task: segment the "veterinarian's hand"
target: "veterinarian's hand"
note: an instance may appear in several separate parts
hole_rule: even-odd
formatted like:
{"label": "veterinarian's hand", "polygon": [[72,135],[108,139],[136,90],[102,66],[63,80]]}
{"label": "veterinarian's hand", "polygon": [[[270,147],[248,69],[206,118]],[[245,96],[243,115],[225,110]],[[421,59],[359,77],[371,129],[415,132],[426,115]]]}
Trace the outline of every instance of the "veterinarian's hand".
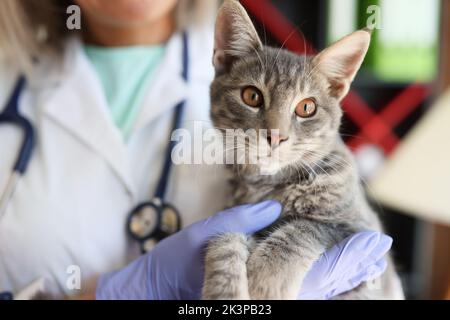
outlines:
{"label": "veterinarian's hand", "polygon": [[147,299],[151,300],[164,299],[200,299],[204,273],[202,252],[209,239],[218,234],[232,232],[252,234],[268,226],[278,218],[281,212],[281,206],[278,202],[267,201],[256,205],[247,205],[234,208],[221,212],[205,220],[196,223],[169,237],[160,242],[152,251],[138,259],[122,270],[110,273],[100,277],[96,291],[96,299]]}
{"label": "veterinarian's hand", "polygon": [[386,269],[387,263],[384,257],[391,247],[393,239],[386,235],[376,232],[367,231],[355,234],[349,237],[323,254],[313,266],[306,276],[302,285],[301,291],[298,297],[300,299],[328,299],[355,288],[364,281],[372,280],[380,276]]}

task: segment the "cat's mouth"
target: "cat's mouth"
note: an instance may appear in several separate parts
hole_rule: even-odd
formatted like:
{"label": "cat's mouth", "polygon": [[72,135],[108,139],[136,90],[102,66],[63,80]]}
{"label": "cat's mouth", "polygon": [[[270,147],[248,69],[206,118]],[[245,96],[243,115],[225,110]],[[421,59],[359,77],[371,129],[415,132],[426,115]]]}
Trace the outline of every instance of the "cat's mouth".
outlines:
{"label": "cat's mouth", "polygon": [[249,165],[254,169],[249,171],[249,174],[254,175],[254,174],[263,175],[276,175],[288,168],[292,168],[292,170],[302,171],[309,171],[314,162],[318,160],[320,154],[315,152],[311,147],[302,146],[300,147],[295,145],[295,141],[290,141],[273,148],[269,148],[267,152],[259,155],[256,162],[248,163],[244,166]]}
{"label": "cat's mouth", "polygon": [[[293,147],[296,142],[295,136],[289,139],[280,139],[275,145],[272,136],[268,139],[267,130],[249,130],[245,131],[241,130],[232,129],[224,136],[222,136],[225,145],[227,164],[232,164],[243,174],[247,173],[251,175],[257,174],[266,175],[275,175],[285,168],[298,161],[304,152],[302,151],[295,151]],[[230,163],[229,159],[232,159],[232,163]]]}
{"label": "cat's mouth", "polygon": [[266,145],[256,156],[256,162],[248,163],[251,165],[255,165],[258,169],[260,175],[274,175],[290,164],[293,160],[290,155],[291,155],[290,148],[291,148],[290,143],[286,142],[275,147],[271,147],[270,145]]}

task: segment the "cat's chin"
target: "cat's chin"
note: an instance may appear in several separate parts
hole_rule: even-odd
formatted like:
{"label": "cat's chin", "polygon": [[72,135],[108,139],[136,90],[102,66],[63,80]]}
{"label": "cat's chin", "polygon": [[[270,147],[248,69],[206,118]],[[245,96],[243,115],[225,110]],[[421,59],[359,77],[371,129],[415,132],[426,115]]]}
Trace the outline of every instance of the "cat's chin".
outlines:
{"label": "cat's chin", "polygon": [[280,164],[271,163],[273,164],[253,164],[249,165],[249,164],[245,165],[241,164],[232,166],[234,171],[238,176],[242,178],[257,179],[267,176],[267,177],[274,176],[280,173],[281,169]]}
{"label": "cat's chin", "polygon": [[257,165],[247,166],[247,170],[243,170],[245,171],[245,175],[250,176],[259,176],[259,177],[263,176],[272,177],[277,175],[281,172],[283,167],[282,167],[280,163],[275,161],[271,161],[263,162],[265,161],[260,161]]}
{"label": "cat's chin", "polygon": [[276,175],[281,169],[281,167],[279,163],[271,162],[267,162],[269,163],[262,163],[258,165],[259,176],[260,175],[267,176]]}
{"label": "cat's chin", "polygon": [[[241,176],[256,177],[271,177],[275,179],[280,178],[287,177],[285,176],[293,173],[294,171],[296,175],[304,175],[299,171],[303,170],[304,166],[300,165],[296,162],[288,163],[282,163],[274,161],[267,161],[266,163],[262,162],[259,162],[258,165],[245,166],[245,169],[241,167],[238,171],[239,171]],[[287,170],[283,170],[289,168],[294,168],[294,170]]]}

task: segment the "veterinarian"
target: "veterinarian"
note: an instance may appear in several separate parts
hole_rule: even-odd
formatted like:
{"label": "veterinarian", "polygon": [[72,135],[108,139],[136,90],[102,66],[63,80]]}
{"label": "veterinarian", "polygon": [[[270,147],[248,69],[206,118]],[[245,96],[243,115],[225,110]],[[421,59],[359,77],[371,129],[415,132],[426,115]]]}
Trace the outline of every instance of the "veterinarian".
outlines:
{"label": "veterinarian", "polygon": [[[214,1],[140,0],[45,0],[41,1],[1,0],[0,5],[0,112],[11,115],[10,119],[24,119],[34,131],[33,135],[22,127],[0,123],[0,193],[8,192],[0,218],[0,290],[2,297],[12,297],[37,279],[44,279],[45,285],[41,293],[48,298],[74,297],[108,299],[198,299],[201,295],[203,268],[202,251],[208,239],[221,232],[238,232],[251,234],[271,224],[280,215],[280,204],[272,201],[222,211],[228,194],[226,178],[221,167],[202,165],[172,165],[167,161],[170,133],[175,127],[189,128],[193,121],[209,122],[209,85],[214,73],[212,69]],[[378,276],[385,268],[383,257],[391,245],[390,237],[372,232],[363,232],[350,237],[324,254],[308,273],[299,293],[299,299],[326,299],[353,288],[363,281]],[[182,230],[171,235],[161,233],[148,253],[141,255],[147,244],[130,236],[129,228],[133,229],[133,208],[152,199],[162,182],[164,203],[172,220],[172,227],[181,221]],[[81,30],[68,30],[66,9],[74,3],[81,8]],[[26,170],[11,171],[20,153],[26,161]],[[161,201],[151,203],[155,213],[163,205]],[[25,148],[29,153],[18,150],[26,136]],[[168,164],[169,174],[162,169]],[[183,119],[177,122],[177,114]]]}

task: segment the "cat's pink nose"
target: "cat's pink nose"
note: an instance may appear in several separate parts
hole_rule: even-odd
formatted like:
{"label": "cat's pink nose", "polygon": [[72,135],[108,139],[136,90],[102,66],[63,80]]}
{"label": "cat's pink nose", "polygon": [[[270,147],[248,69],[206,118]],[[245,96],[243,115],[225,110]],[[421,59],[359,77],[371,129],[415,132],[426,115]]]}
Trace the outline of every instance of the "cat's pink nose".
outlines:
{"label": "cat's pink nose", "polygon": [[269,134],[267,138],[267,140],[272,149],[277,147],[283,142],[287,141],[289,137],[287,136],[280,135],[276,134]]}

